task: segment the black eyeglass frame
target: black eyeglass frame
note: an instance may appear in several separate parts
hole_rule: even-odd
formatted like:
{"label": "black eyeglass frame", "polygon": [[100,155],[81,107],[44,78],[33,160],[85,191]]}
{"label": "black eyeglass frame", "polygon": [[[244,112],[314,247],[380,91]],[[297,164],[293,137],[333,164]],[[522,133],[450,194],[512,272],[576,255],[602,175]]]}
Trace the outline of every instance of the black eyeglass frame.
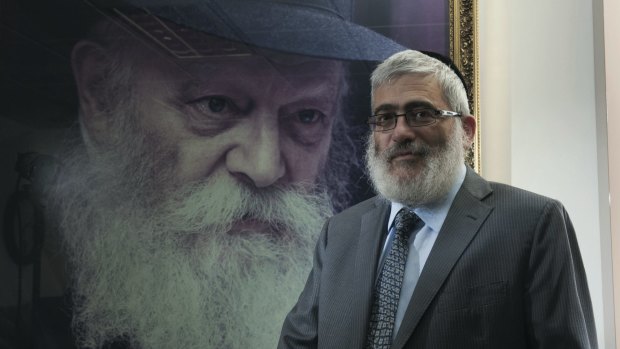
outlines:
{"label": "black eyeglass frame", "polygon": [[[462,113],[458,112],[429,108],[417,108],[406,111],[405,113],[398,114],[393,112],[380,113],[370,116],[367,122],[373,132],[387,132],[396,128],[398,117],[405,117],[406,122],[409,127],[422,127],[434,124],[440,119],[444,119],[448,117],[463,117]],[[415,115],[422,111],[432,112],[430,115],[431,119],[426,122],[420,123],[415,121]],[[385,127],[378,122],[376,118],[380,116],[392,116],[385,122],[393,122],[392,126]],[[383,127],[377,130],[377,126]]]}

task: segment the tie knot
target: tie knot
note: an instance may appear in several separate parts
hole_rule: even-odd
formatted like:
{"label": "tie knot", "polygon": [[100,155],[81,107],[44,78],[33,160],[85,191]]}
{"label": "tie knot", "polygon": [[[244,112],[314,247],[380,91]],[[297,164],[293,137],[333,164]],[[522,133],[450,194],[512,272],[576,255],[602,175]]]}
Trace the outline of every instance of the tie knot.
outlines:
{"label": "tie knot", "polygon": [[402,208],[397,214],[395,218],[395,228],[397,232],[404,233],[409,233],[418,222],[421,219],[413,212],[406,208]]}

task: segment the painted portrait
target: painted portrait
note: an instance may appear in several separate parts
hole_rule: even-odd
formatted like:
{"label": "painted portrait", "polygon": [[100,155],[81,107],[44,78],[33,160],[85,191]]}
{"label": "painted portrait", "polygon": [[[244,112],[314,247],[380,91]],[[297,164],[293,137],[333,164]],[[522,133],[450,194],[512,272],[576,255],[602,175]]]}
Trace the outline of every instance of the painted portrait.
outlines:
{"label": "painted portrait", "polygon": [[365,0],[94,0],[36,1],[25,4],[15,0],[2,4],[2,101],[1,106],[3,235],[0,306],[0,337],[7,348],[275,348],[283,318],[294,304],[308,276],[317,237],[327,217],[373,194],[362,163],[370,109],[368,76],[378,62],[407,47],[450,56],[449,2],[391,0],[384,2]]}

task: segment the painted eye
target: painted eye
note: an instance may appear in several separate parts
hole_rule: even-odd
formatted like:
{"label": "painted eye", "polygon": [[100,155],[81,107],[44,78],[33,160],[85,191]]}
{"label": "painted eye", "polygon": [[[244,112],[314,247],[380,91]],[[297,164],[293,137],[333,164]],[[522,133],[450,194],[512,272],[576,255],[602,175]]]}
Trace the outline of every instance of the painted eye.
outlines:
{"label": "painted eye", "polygon": [[331,120],[324,113],[316,109],[303,109],[287,115],[281,119],[281,124],[285,133],[298,143],[305,146],[313,146],[322,141],[331,131]]}
{"label": "painted eye", "polygon": [[220,97],[213,97],[208,99],[208,108],[213,112],[219,112],[223,111],[226,107],[228,103],[227,102],[224,98]]}
{"label": "painted eye", "polygon": [[200,112],[208,114],[215,113],[222,113],[228,111],[235,106],[225,97],[219,96],[208,96],[195,101],[190,102],[189,104],[192,105]]}
{"label": "painted eye", "polygon": [[187,111],[186,115],[190,126],[192,130],[201,135],[213,135],[228,129],[238,122],[243,116],[243,114],[232,100],[228,97],[215,95],[216,96],[206,96],[186,102],[187,107]]}
{"label": "painted eye", "polygon": [[313,124],[317,122],[318,122],[325,117],[325,115],[319,111],[315,110],[307,109],[309,110],[303,110],[297,113],[297,117],[299,121],[303,124]]}

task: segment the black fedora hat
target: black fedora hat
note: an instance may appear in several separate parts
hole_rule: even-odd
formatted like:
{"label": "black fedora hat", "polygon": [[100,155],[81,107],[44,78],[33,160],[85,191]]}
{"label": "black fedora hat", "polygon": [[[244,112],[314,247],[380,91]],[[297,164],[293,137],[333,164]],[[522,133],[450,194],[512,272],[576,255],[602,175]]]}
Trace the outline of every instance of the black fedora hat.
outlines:
{"label": "black fedora hat", "polygon": [[[147,14],[196,30],[223,38],[267,49],[312,56],[346,60],[380,61],[405,48],[400,45],[369,29],[351,22],[352,12],[352,0],[121,0],[117,1],[103,0],[92,0],[92,4],[100,9],[111,10],[121,16],[129,18],[138,9]],[[152,26],[153,22],[143,26],[138,20],[132,24],[140,26],[143,31]]]}
{"label": "black fedora hat", "polygon": [[[150,32],[149,23],[141,23],[131,16],[137,12],[174,31],[172,24],[257,47],[304,55],[355,61],[379,61],[404,48],[390,39],[351,21],[354,0],[54,0],[5,0],[0,11],[0,67],[2,78],[0,82],[0,117],[7,118],[36,127],[48,127],[65,126],[73,122],[77,108],[76,92],[70,67],[70,52],[75,43],[88,35],[89,27],[106,17],[114,19],[123,18],[133,20],[142,32],[157,40],[158,28]],[[165,43],[168,35],[160,35],[160,43]],[[172,33],[171,38],[180,33]]]}

